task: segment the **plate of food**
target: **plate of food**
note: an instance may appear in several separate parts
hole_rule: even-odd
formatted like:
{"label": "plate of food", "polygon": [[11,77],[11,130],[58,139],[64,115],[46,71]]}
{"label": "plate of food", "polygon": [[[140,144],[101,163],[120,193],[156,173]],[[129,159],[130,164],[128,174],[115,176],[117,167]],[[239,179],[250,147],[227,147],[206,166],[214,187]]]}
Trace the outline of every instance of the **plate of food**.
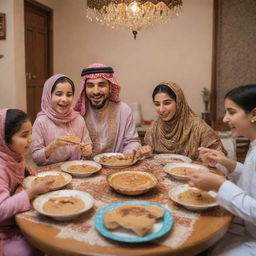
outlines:
{"label": "plate of food", "polygon": [[138,201],[129,201],[121,202],[109,205],[101,209],[96,215],[94,220],[95,226],[99,233],[104,236],[111,239],[118,241],[130,243],[134,243],[145,242],[153,240],[158,238],[169,232],[173,224],[174,219],[171,213],[165,208],[158,204],[153,203],[145,201]]}
{"label": "plate of food", "polygon": [[218,204],[216,200],[216,192],[212,191],[207,192],[207,191],[200,190],[194,187],[190,187],[190,186],[186,184],[187,185],[182,185],[174,187],[173,189],[169,191],[169,196],[172,200],[190,210],[204,210],[208,208],[217,206]]}
{"label": "plate of food", "polygon": [[125,167],[130,166],[136,163],[138,160],[137,158],[133,158],[127,159],[124,154],[120,153],[104,153],[102,154],[101,154],[94,156],[93,160],[98,163],[106,167],[116,168],[121,167]]}
{"label": "plate of food", "polygon": [[125,171],[121,171],[110,174],[107,178],[108,184],[115,190],[120,193],[127,195],[139,195],[145,193],[156,186],[158,182],[157,178],[152,174],[148,172],[142,171],[131,171],[127,170]]}
{"label": "plate of food", "polygon": [[192,161],[189,157],[178,154],[158,154],[154,156],[154,159],[158,161],[158,162],[162,164],[175,163],[191,163]]}
{"label": "plate of food", "polygon": [[208,172],[210,171],[206,166],[197,164],[185,163],[172,163],[165,165],[164,168],[163,167],[164,171],[171,175],[174,178],[180,181],[187,181],[188,179],[188,175],[192,173],[193,172]]}
{"label": "plate of food", "polygon": [[72,178],[72,177],[70,174],[58,171],[48,171],[44,172],[41,172],[34,176],[29,176],[24,179],[23,184],[25,188],[30,188],[32,184],[33,185],[36,184],[43,180],[48,179],[52,179],[53,181],[49,186],[50,190],[56,190],[62,188],[71,182]]}
{"label": "plate of food", "polygon": [[33,205],[36,211],[37,211],[41,214],[61,221],[65,221],[73,219],[92,208],[94,201],[93,197],[88,193],[82,191],[76,190],[60,190],[58,191],[50,192],[43,195],[39,196],[33,201]]}
{"label": "plate of food", "polygon": [[61,165],[61,170],[70,174],[75,177],[86,177],[91,175],[94,173],[99,171],[102,167],[101,165],[93,161],[85,160],[76,160],[72,161],[69,161]]}

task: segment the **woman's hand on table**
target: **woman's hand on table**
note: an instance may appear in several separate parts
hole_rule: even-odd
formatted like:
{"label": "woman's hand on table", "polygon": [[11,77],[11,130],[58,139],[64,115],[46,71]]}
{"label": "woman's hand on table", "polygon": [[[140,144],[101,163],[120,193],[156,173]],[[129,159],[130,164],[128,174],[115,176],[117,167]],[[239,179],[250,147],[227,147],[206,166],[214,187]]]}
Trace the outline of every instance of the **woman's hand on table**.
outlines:
{"label": "woman's hand on table", "polygon": [[91,155],[92,155],[92,144],[80,143],[80,147],[81,153],[83,157],[87,157]]}
{"label": "woman's hand on table", "polygon": [[54,180],[52,179],[46,179],[48,180],[44,180],[36,184],[31,186],[30,188],[26,189],[27,192],[30,200],[37,196],[37,195],[48,192],[50,189],[50,184],[54,182]]}
{"label": "woman's hand on table", "polygon": [[147,145],[143,146],[137,151],[137,153],[139,156],[140,157],[145,157],[147,158],[152,157],[152,150],[151,146]]}
{"label": "woman's hand on table", "polygon": [[204,164],[206,164],[212,167],[216,167],[217,162],[225,167],[231,172],[235,169],[236,163],[237,162],[225,156],[225,154],[221,151],[216,150],[212,149],[204,148],[205,147],[200,147],[199,149],[200,153],[199,156]]}
{"label": "woman's hand on table", "polygon": [[189,185],[196,187],[202,190],[209,191],[215,191],[217,192],[222,184],[226,181],[226,178],[223,176],[218,175],[210,172],[209,173],[205,173],[195,172],[188,175],[189,181]]}

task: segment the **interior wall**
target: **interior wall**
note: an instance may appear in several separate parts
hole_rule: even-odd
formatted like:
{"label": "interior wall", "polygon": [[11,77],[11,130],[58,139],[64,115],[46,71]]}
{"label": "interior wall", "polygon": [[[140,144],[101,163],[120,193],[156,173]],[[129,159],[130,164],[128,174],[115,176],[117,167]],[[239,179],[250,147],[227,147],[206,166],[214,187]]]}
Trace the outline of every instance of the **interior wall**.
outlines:
{"label": "interior wall", "polygon": [[[136,102],[142,105],[143,119],[152,119],[156,117],[151,98],[153,88],[159,83],[166,80],[174,81],[181,85],[193,110],[199,114],[203,109],[203,104],[200,93],[203,87],[211,88],[212,33],[213,0],[183,0],[183,15],[174,18],[168,23],[139,31],[137,39],[133,39],[131,32],[124,30],[113,30],[95,22],[90,22],[86,17],[86,0],[62,0],[60,5],[58,0],[39,0],[44,4],[53,9],[54,19],[54,33],[53,37],[54,45],[54,73],[64,73],[76,82],[78,94],[81,79],[80,74],[81,70],[92,63],[101,62],[114,68],[116,77],[121,86],[121,99],[129,104]],[[24,58],[14,53],[14,36],[9,35],[5,43],[0,41],[0,45],[5,44],[6,49],[4,53],[10,55],[12,71],[9,71],[1,81],[1,85],[9,82],[14,70],[23,74],[23,78],[25,82],[25,71]],[[21,7],[24,0],[1,0],[0,5],[0,11],[5,5],[8,10],[2,10],[7,13],[8,20],[15,20],[13,3],[17,1]],[[24,93],[19,98],[20,102],[4,99],[1,92],[0,107],[12,106],[26,102]],[[5,92],[11,97],[18,94],[17,86],[19,82],[17,79],[12,82],[13,86],[5,86]],[[24,36],[24,22],[20,19],[23,14],[21,10],[19,26],[14,24],[16,29],[23,25],[22,31]],[[16,68],[15,61],[22,62],[23,64]],[[19,41],[19,48],[24,48],[24,42]],[[6,58],[4,62],[6,68],[10,60]],[[0,65],[3,60],[0,58]]]}
{"label": "interior wall", "polygon": [[91,63],[100,62],[113,67],[117,78],[121,86],[121,99],[129,104],[135,102],[142,104],[143,119],[152,119],[156,117],[151,98],[153,88],[162,81],[169,80],[176,82],[182,86],[190,104],[196,113],[201,113],[203,106],[200,91],[205,87],[210,88],[211,80],[213,4],[211,0],[183,0],[184,13],[173,19],[168,23],[140,31],[135,41],[130,31],[122,30],[113,30],[96,22],[90,22],[86,17],[85,0],[72,1],[68,0],[62,0],[62,4],[55,9],[54,44],[54,71],[69,75],[80,88],[80,71]]}
{"label": "interior wall", "polygon": [[24,20],[23,3],[22,1],[8,0],[0,0],[0,12],[5,13],[6,15],[6,40],[0,40],[0,54],[4,55],[4,57],[0,59],[0,108],[19,108],[26,111],[26,95],[25,72],[25,62],[24,39]]}

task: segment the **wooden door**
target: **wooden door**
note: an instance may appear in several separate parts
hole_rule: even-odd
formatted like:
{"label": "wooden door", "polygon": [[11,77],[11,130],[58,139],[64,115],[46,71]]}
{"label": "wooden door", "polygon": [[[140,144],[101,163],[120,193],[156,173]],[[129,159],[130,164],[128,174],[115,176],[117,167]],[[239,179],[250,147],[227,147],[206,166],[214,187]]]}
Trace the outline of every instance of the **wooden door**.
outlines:
{"label": "wooden door", "polygon": [[26,69],[26,78],[27,100],[27,110],[28,114],[33,122],[41,108],[41,99],[42,91],[44,83],[52,74],[52,14],[52,10],[40,4],[30,0],[25,0],[24,4],[25,22],[25,47]]}

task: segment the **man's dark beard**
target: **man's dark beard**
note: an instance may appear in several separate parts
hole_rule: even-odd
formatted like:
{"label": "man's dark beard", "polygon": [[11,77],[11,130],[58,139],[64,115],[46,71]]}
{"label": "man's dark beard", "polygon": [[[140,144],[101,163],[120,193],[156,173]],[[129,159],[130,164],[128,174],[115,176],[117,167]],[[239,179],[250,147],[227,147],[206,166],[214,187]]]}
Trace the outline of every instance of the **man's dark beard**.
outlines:
{"label": "man's dark beard", "polygon": [[104,106],[108,100],[110,98],[106,98],[101,104],[97,105],[93,104],[91,100],[89,101],[92,108],[96,109],[100,109],[104,107]]}

